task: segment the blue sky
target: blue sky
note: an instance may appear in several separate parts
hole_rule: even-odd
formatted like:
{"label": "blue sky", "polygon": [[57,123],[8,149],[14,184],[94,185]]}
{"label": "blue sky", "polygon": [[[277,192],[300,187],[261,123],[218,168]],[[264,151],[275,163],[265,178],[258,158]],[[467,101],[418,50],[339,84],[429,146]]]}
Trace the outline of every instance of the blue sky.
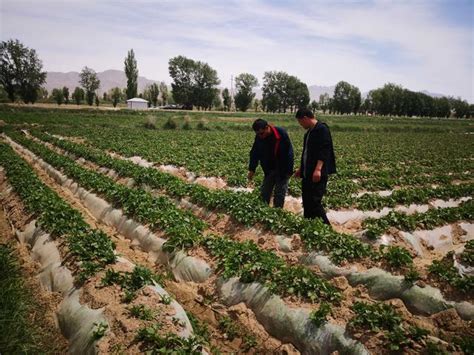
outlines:
{"label": "blue sky", "polygon": [[79,71],[86,65],[98,71],[109,69],[123,69],[123,60],[130,47],[135,50],[140,74],[148,78],[169,82],[168,61],[172,56],[181,55],[207,62],[217,70],[223,86],[230,86],[230,76],[249,71],[261,80],[264,71],[281,70],[297,76],[309,85],[333,85],[340,80],[345,80],[359,87],[364,92],[391,81],[413,90],[423,90],[461,97],[473,103],[474,26],[473,21],[474,1],[274,1],[266,0],[222,1],[155,1],[29,0],[0,0],[0,29],[1,39],[17,38],[28,46],[36,49],[47,71]]}

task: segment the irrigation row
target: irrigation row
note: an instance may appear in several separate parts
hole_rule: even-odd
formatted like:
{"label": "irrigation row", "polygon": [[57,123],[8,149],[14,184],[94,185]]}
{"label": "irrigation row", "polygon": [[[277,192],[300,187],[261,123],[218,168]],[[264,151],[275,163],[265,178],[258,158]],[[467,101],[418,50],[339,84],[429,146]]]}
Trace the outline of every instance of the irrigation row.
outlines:
{"label": "irrigation row", "polygon": [[[344,329],[331,323],[318,328],[314,326],[310,318],[311,311],[307,308],[296,308],[287,306],[283,300],[273,293],[288,295],[288,292],[310,302],[325,300],[337,303],[341,300],[341,295],[330,283],[319,278],[309,270],[299,266],[288,266],[272,253],[259,250],[257,246],[252,243],[238,243],[225,238],[217,238],[209,236],[205,242],[208,251],[217,259],[217,268],[223,270],[222,275],[224,279],[218,278],[218,290],[225,303],[230,305],[243,302],[255,312],[258,319],[261,320],[270,333],[289,340],[299,348],[304,349],[314,349],[308,353],[325,349],[351,349],[358,353],[364,353],[363,347],[344,335]],[[195,260],[183,258],[177,261],[180,265],[188,263],[188,269],[201,268]],[[247,255],[237,261],[236,256],[240,255],[245,249]],[[196,274],[200,274],[199,270],[191,270],[191,277]],[[45,149],[40,156],[49,159]],[[101,180],[100,174],[96,174],[95,180]],[[64,162],[70,159],[55,157]],[[36,153],[42,150],[41,146],[37,146]],[[50,160],[55,153],[49,152]],[[273,313],[275,309],[281,310],[277,314]],[[261,264],[261,270],[254,267]],[[150,239],[150,235],[146,234],[145,238]],[[289,325],[288,319],[294,319]],[[308,331],[312,337],[307,338]],[[84,176],[89,175],[83,171]],[[204,280],[191,280],[198,282]],[[75,167],[78,170],[85,169]],[[145,242],[151,244],[151,240]],[[170,265],[174,264],[171,259]]]}
{"label": "irrigation row", "polygon": [[[224,243],[217,244],[215,247],[219,252],[223,253],[232,252],[232,248],[229,248],[229,244],[228,244],[224,242]],[[232,257],[236,258],[239,254],[238,252],[237,254],[233,254]],[[238,288],[239,294],[240,294],[243,289],[240,287]],[[235,297],[237,297],[237,295],[232,296]],[[244,296],[239,296],[242,297],[246,297]],[[241,250],[243,253],[243,249]],[[243,248],[245,249],[247,249],[248,248]]]}
{"label": "irrigation row", "polygon": [[[146,268],[132,263],[126,259],[116,256],[114,244],[102,230],[93,228],[83,219],[82,215],[39,179],[31,167],[8,146],[1,142],[0,162],[12,187],[2,186],[2,199],[5,204],[14,201],[36,218],[25,226],[23,231],[17,230],[17,236],[20,242],[30,245],[32,257],[40,262],[41,266],[40,280],[45,288],[61,294],[63,299],[57,312],[60,329],[70,343],[69,352],[76,354],[87,354],[99,352],[108,352],[117,347],[126,347],[131,351],[142,349],[155,349],[159,342],[167,342],[167,348],[181,348],[196,353],[200,353],[199,346],[192,334],[192,328],[189,320],[181,306],[170,298],[169,294],[158,284],[159,277]],[[136,332],[127,334],[113,326],[116,322],[130,323],[140,329]],[[128,303],[124,302],[114,290],[114,284],[119,284]],[[147,309],[152,316],[148,319],[140,319],[140,311]],[[146,338],[146,332],[156,328],[155,339]],[[105,308],[95,309],[105,301],[107,305]],[[152,328],[156,324],[164,329],[158,333],[158,327]],[[146,306],[154,305],[151,309]],[[162,301],[169,298],[169,302]]]}
{"label": "irrigation row", "polygon": [[[387,275],[378,274],[379,281],[382,281],[380,280],[384,278],[382,277],[387,277]],[[316,258],[311,259],[310,257],[311,260],[309,262],[315,263],[315,260],[318,259],[320,263],[321,262],[321,258],[317,259],[319,258],[314,259]],[[410,297],[407,296],[407,300],[409,303],[413,301],[410,301]],[[401,255],[396,255],[398,256],[395,256],[393,257],[397,258]],[[408,259],[411,261],[411,260],[409,257]],[[327,270],[327,265],[325,266],[326,268]],[[308,258],[305,259],[308,261]],[[322,266],[320,265],[319,265],[317,266]]]}
{"label": "irrigation row", "polygon": [[[417,229],[429,229],[446,224],[462,220],[473,221],[474,208],[472,202],[468,202],[474,191],[474,185],[466,184],[461,187],[451,186],[453,187],[439,188],[402,189],[394,192],[395,196],[383,196],[374,200],[372,195],[365,196],[366,200],[362,205],[371,206],[371,208],[382,208],[378,211],[371,211],[354,209],[347,211],[328,211],[328,217],[333,221],[341,225],[353,220],[365,220],[361,227],[368,229],[365,234],[371,238],[381,237],[391,226],[407,232]],[[157,169],[179,176],[185,177],[188,182],[195,182],[206,187],[215,186],[221,188],[225,187],[225,183],[219,178],[197,178],[192,174],[170,166],[164,166]],[[54,138],[48,135],[35,132],[36,136],[44,140],[49,141],[67,150],[77,154],[77,150],[73,143],[66,142],[64,137]],[[302,212],[301,199],[287,197],[286,208],[294,212]],[[154,165],[139,157],[125,158],[115,153],[113,157],[125,159],[143,167],[150,168]],[[408,207],[392,205],[400,202],[412,204]],[[231,189],[231,191],[238,192],[244,191],[241,189]],[[412,203],[426,203],[430,204],[416,205]],[[451,198],[446,202],[440,198]]]}
{"label": "irrigation row", "polygon": [[[378,220],[370,219],[366,225],[370,228],[366,233],[372,237],[381,236],[391,227],[397,226],[406,231],[413,227],[426,227],[430,228],[450,222],[457,221],[461,219],[472,220],[472,209],[473,204],[467,198],[468,202],[461,202],[463,207],[454,207],[438,209],[431,209],[425,213],[416,213],[410,216],[403,213],[393,211],[389,213],[388,209],[384,209],[381,214],[387,213],[387,216]],[[114,169],[122,176],[136,177],[138,173],[142,173],[146,174],[147,169],[154,169],[151,164],[137,159],[132,162],[141,165],[141,170],[135,173],[130,162],[123,163],[117,162],[117,159],[110,159],[105,153],[80,145],[74,143],[52,138],[49,139],[54,143],[70,152],[79,156],[85,157],[103,166]],[[171,195],[181,197],[179,193],[175,193],[172,189],[167,189],[167,182],[159,184],[150,182],[150,179],[146,179],[145,183],[150,186],[163,189],[167,192],[171,191]],[[416,237],[410,236],[405,238],[408,244],[420,254],[420,242]],[[219,193],[209,189],[211,196]],[[341,214],[354,214],[354,212],[341,212]],[[155,178],[158,179],[165,180],[160,176]],[[183,183],[187,189],[190,185]],[[45,134],[44,138],[49,138]],[[451,206],[457,205],[452,203]],[[224,212],[228,213],[228,209]],[[428,238],[427,242],[431,242]]]}

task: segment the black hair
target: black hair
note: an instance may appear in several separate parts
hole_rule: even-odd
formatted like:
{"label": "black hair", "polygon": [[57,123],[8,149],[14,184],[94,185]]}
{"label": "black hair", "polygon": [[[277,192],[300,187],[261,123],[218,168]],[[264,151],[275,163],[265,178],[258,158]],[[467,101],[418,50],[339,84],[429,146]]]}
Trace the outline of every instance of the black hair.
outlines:
{"label": "black hair", "polygon": [[262,119],[256,119],[253,124],[252,127],[252,129],[256,132],[267,127],[268,125],[267,121],[266,121]]}
{"label": "black hair", "polygon": [[298,110],[295,115],[295,116],[297,119],[301,119],[305,117],[314,118],[314,114],[313,113],[310,109],[306,108],[300,108],[302,109],[298,109]]}

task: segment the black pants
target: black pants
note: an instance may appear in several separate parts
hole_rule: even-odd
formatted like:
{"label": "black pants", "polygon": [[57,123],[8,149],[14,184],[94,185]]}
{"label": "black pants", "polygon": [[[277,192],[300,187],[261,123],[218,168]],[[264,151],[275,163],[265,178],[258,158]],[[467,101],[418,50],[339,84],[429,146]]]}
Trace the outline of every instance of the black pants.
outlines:
{"label": "black pants", "polygon": [[330,223],[327,217],[324,209],[322,205],[322,199],[326,191],[327,184],[328,180],[328,176],[322,176],[320,181],[317,183],[312,182],[312,180],[308,179],[302,179],[302,196],[304,212],[304,217],[311,219],[318,217],[322,219],[324,223],[330,225]]}
{"label": "black pants", "polygon": [[277,171],[272,171],[264,175],[264,179],[260,188],[261,197],[268,205],[270,202],[271,196],[273,192],[274,197],[273,202],[274,207],[283,208],[286,194],[288,189],[289,177],[281,177]]}

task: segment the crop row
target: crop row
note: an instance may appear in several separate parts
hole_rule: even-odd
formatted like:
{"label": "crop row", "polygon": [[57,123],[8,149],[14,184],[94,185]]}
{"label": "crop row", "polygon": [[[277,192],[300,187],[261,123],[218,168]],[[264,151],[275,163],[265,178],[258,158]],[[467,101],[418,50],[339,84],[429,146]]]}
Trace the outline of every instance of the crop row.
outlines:
{"label": "crop row", "polygon": [[389,228],[394,227],[400,230],[407,231],[413,231],[417,229],[425,229],[429,230],[444,224],[460,221],[470,221],[474,220],[474,202],[472,199],[462,203],[458,207],[444,208],[433,208],[423,213],[415,213],[410,215],[394,211],[389,212],[389,214],[380,218],[369,218],[363,221],[363,225],[367,230],[365,234],[368,237],[374,239],[379,237],[389,230]]}
{"label": "crop row", "polygon": [[[92,148],[56,138],[49,135],[36,132],[35,135],[43,140],[53,143],[66,150],[102,165],[113,169],[123,176],[131,176],[137,181],[171,192],[175,196],[181,197],[184,195],[176,192],[179,188],[171,189],[167,187],[172,182],[182,185],[189,190],[189,196],[193,197],[191,185],[182,182],[175,178],[169,177],[169,183],[164,181],[167,176],[162,173],[154,172],[152,178],[142,175],[143,171],[150,172],[148,168],[138,168],[129,162],[112,159],[99,151]],[[463,219],[472,221],[472,203],[465,203],[462,207],[447,209],[433,209],[425,213],[419,213],[412,215],[408,215],[393,211],[388,216],[378,219],[369,219],[363,224],[368,230],[367,235],[372,238],[379,236],[391,227],[396,227],[403,230],[413,230],[419,227],[427,228],[440,225],[446,222],[452,222]],[[450,186],[438,189],[406,190],[395,191],[393,195],[386,198],[372,195],[365,195],[359,198],[369,204],[374,204],[379,207],[384,205],[379,201],[391,201],[390,205],[394,205],[396,201],[404,198],[413,201],[425,201],[434,196],[440,197],[444,194],[462,196],[472,190],[472,186],[467,185],[463,186]],[[221,192],[209,191],[214,195]],[[242,194],[243,198],[250,195]],[[236,196],[235,192],[229,195]],[[197,199],[198,204],[203,202]],[[163,182],[157,184],[156,180]],[[275,230],[269,225],[270,230]],[[259,203],[255,200],[255,204]]]}
{"label": "crop row", "polygon": [[14,152],[8,145],[0,142],[0,165],[4,167],[9,181],[15,191],[23,201],[28,212],[38,216],[38,224],[54,238],[65,237],[70,253],[81,262],[79,280],[83,281],[107,265],[115,262],[116,258],[114,254],[114,243],[101,231],[97,229],[91,229],[78,211],[72,208],[60,198],[57,194],[42,183],[28,164],[18,156]]}
{"label": "crop row", "polygon": [[363,243],[354,237],[346,234],[337,233],[317,219],[313,220],[308,220],[284,210],[269,207],[259,200],[256,193],[240,193],[227,190],[212,190],[197,184],[188,183],[176,177],[153,168],[145,168],[128,161],[113,158],[100,150],[52,137],[40,136],[43,138],[78,156],[91,161],[97,164],[115,170],[121,177],[132,177],[137,184],[144,184],[156,189],[164,191],[169,195],[176,198],[183,198],[188,197],[192,202],[212,210],[221,210],[233,217],[239,222],[247,226],[260,224],[272,232],[290,235],[298,233],[309,250],[320,250],[329,253],[334,261],[339,263],[345,260],[359,260],[366,257],[374,257],[378,254],[371,246]]}
{"label": "crop row", "polygon": [[[311,316],[315,326],[319,327],[326,322],[328,317],[333,311],[330,303],[338,303],[341,299],[341,293],[326,281],[317,277],[309,270],[300,266],[289,267],[272,252],[260,250],[258,246],[252,242],[240,243],[227,238],[208,235],[193,242],[194,245],[182,245],[187,249],[199,245],[205,248],[216,260],[216,268],[224,278],[239,277],[242,282],[250,282],[257,281],[267,286],[272,292],[286,296],[296,296],[307,301],[320,303],[319,308],[313,312]],[[395,327],[385,329],[384,342],[394,350],[399,350],[423,344],[428,332],[420,328],[402,325],[401,318],[397,318]],[[383,322],[385,318],[378,320],[379,307],[368,313],[360,311],[364,309],[372,309],[370,305],[356,304],[352,307],[355,314],[349,322],[349,327],[358,328],[371,327],[372,322]],[[148,328],[140,330],[141,340],[153,343],[155,337],[153,329]],[[398,253],[398,249],[388,248],[387,254],[391,255],[393,259],[403,264],[402,260],[407,255]],[[109,272],[104,281],[106,283],[122,282],[123,276]],[[380,306],[386,314],[395,314],[391,306]],[[182,345],[188,347],[196,345],[194,343]],[[124,290],[130,286],[123,285]],[[403,338],[403,342],[398,341]]]}
{"label": "crop row", "polygon": [[[453,185],[449,184],[435,188],[430,187],[433,182],[431,177],[423,177],[430,186],[410,187],[406,187],[402,189],[396,190],[389,196],[381,196],[377,194],[365,194],[359,197],[354,197],[353,194],[357,192],[360,187],[341,172],[330,181],[328,194],[325,199],[325,203],[327,207],[332,209],[345,208],[355,208],[363,210],[369,210],[380,209],[384,207],[393,207],[397,205],[407,205],[415,203],[419,204],[426,203],[432,198],[445,199],[456,198],[473,195],[474,191],[474,184],[469,184]],[[294,186],[293,191],[300,190],[299,181],[292,179]],[[35,134],[42,139],[47,140],[51,138],[37,131]],[[445,182],[447,176],[442,176],[438,182]]]}
{"label": "crop row", "polygon": [[[255,201],[253,209],[260,207],[263,212],[276,213],[278,215],[270,214],[271,218],[266,226],[273,231],[275,227],[272,223],[278,220],[280,214],[293,221],[298,221],[300,225],[293,222],[293,226],[302,228],[300,234],[308,250],[322,250],[329,253],[332,259],[337,262],[348,260],[359,260],[368,257],[375,261],[382,260],[391,268],[400,268],[408,271],[407,280],[414,281],[419,277],[413,266],[413,261],[411,256],[404,248],[398,247],[383,248],[379,251],[349,235],[337,233],[323,224],[318,220],[307,220],[288,212],[278,209],[271,208]],[[152,168],[144,168],[130,162],[112,158],[108,155],[96,149],[67,141],[58,140],[66,150],[74,154],[115,170],[119,175],[131,177],[138,183],[144,184],[167,192],[176,197],[189,197],[195,202],[208,208],[223,209],[232,216],[235,210],[242,202],[237,198],[245,198],[252,197],[252,194],[244,194],[221,190],[209,190],[199,185],[187,183],[180,179]],[[207,240],[203,239],[184,237],[184,238],[170,238],[167,243],[169,250],[181,247],[187,248],[201,244]],[[253,224],[267,222],[267,216],[254,220],[240,219],[247,214],[236,214],[236,219],[243,223],[253,222]],[[469,281],[467,287],[458,287],[457,283],[453,287],[458,288],[463,292],[469,292],[471,286]],[[226,196],[234,199],[231,205],[234,209],[227,208]],[[362,247],[363,255],[357,248]],[[288,229],[276,229],[281,232]],[[297,229],[290,233],[298,233]],[[279,223],[284,223],[284,220],[279,220]],[[49,138],[54,142],[54,138]],[[251,204],[246,204],[250,208]],[[410,280],[413,275],[414,280]]]}
{"label": "crop row", "polygon": [[[116,183],[111,179],[101,174],[84,168],[78,165],[71,159],[56,153],[42,145],[25,138],[18,134],[10,134],[13,138],[55,167],[61,169],[65,174],[74,179],[82,186],[97,192],[103,195],[117,206],[123,209],[125,213],[143,223],[163,230],[169,237],[163,248],[170,252],[178,248],[188,248],[199,245],[207,246],[209,250],[213,250],[209,245],[214,245],[210,236],[205,237],[200,233],[206,225],[188,211],[179,209],[169,200],[164,197],[158,199],[168,200],[166,204],[154,205],[158,198],[140,189],[134,189]],[[270,290],[278,290],[280,294],[287,295],[293,294],[293,290],[298,289],[300,280],[305,277],[304,289],[297,295],[312,302],[316,300],[315,295],[327,300],[336,301],[340,300],[340,294],[332,285],[301,266],[289,266],[272,252],[260,250],[254,243],[247,243],[243,246],[239,243],[233,242],[232,247],[247,250],[253,244],[253,249],[247,252],[248,260],[235,265],[234,276],[241,276],[256,265],[260,265],[270,268],[268,272],[264,272],[265,278],[258,273],[254,275],[254,281],[261,281],[269,284],[270,276],[275,286]],[[160,213],[180,219],[181,223],[179,228],[160,223],[158,215]],[[287,276],[279,279],[274,275],[293,275],[292,279]],[[219,260],[225,256],[215,254]],[[246,283],[252,281],[252,279],[245,278]]]}
{"label": "crop row", "polygon": [[[137,291],[148,285],[162,282],[161,278],[145,267],[137,266],[130,272],[122,272],[118,273],[106,267],[118,261],[114,252],[115,244],[104,232],[98,229],[92,229],[84,220],[79,212],[71,207],[65,201],[38,178],[33,169],[6,144],[0,142],[0,165],[4,167],[9,182],[23,202],[26,209],[37,217],[38,225],[54,238],[65,238],[69,252],[78,263],[80,271],[75,279],[80,283],[84,282],[101,270],[106,269],[106,273],[102,281],[102,286],[118,284],[124,293],[123,302],[130,303],[136,296]],[[156,333],[154,338],[171,340],[170,344],[162,344],[162,349],[173,350],[190,351],[197,354],[195,350],[199,345],[194,337],[183,339],[173,333],[160,334]],[[146,328],[142,327],[137,332],[135,339],[151,350],[157,350],[156,346],[147,339],[142,339],[140,335]],[[94,340],[98,339],[104,335],[107,328],[106,324],[98,323],[93,333]]]}
{"label": "crop row", "polygon": [[[357,190],[366,189],[390,189],[397,185],[444,183],[454,180],[465,180],[470,178],[464,172],[474,170],[474,163],[469,160],[468,146],[472,145],[468,137],[456,135],[432,135],[428,137],[411,134],[398,134],[391,136],[379,133],[363,134],[359,132],[350,133],[338,132],[334,136],[338,165],[338,174],[335,180],[349,181],[353,179],[361,180],[354,185],[350,184],[340,191],[344,193],[350,187]],[[225,177],[230,185],[246,185],[245,173],[248,156],[253,137],[250,131],[246,132],[227,131],[223,132],[151,131],[141,129],[129,130],[130,129],[100,127],[94,129],[74,127],[69,133],[73,135],[81,135],[100,148],[114,150],[128,156],[141,155],[146,159],[164,164],[171,164],[184,167],[193,172],[204,175]],[[295,157],[299,157],[302,132],[290,130],[290,134],[294,139]],[[340,194],[336,186],[329,186],[329,194]],[[293,183],[290,188],[295,192],[299,191],[299,183]],[[439,141],[440,145],[432,146],[432,140]],[[58,133],[64,134],[62,127]]]}

